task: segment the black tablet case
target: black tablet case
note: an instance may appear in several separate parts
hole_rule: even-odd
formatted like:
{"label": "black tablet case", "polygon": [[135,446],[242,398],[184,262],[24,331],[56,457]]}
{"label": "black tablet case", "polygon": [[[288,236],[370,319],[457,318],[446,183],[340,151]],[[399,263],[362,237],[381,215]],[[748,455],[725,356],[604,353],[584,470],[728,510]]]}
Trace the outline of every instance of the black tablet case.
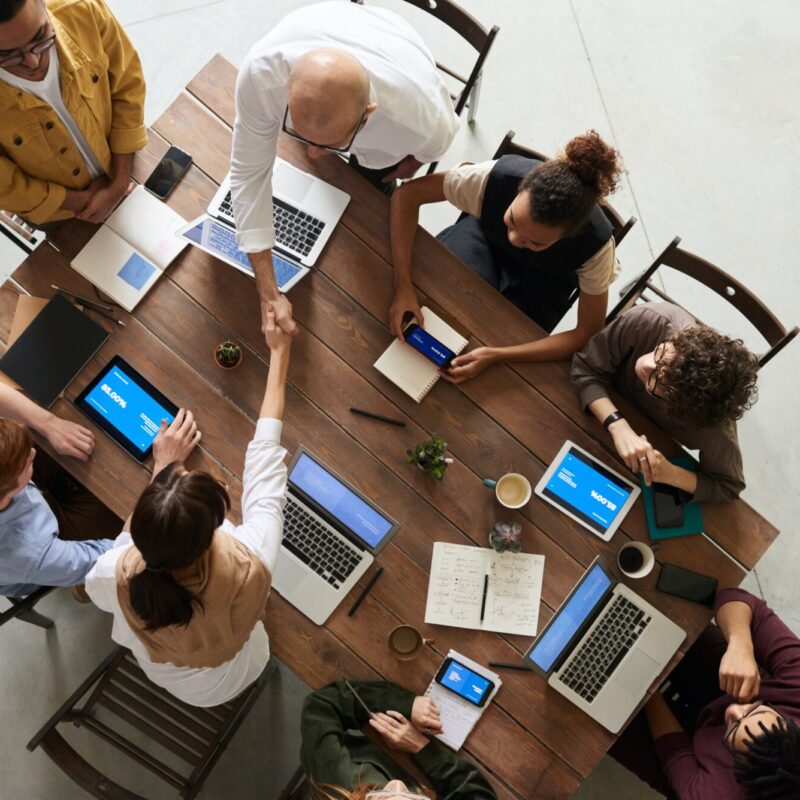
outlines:
{"label": "black tablet case", "polygon": [[21,386],[28,395],[45,408],[49,408],[109,336],[107,332],[62,296],[57,294],[51,299],[0,360],[0,370]]}

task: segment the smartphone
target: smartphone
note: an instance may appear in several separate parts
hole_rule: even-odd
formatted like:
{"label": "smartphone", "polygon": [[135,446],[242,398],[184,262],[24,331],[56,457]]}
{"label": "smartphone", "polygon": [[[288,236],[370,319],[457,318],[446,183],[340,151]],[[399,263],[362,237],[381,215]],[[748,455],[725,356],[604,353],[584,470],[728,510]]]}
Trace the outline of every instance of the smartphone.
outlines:
{"label": "smartphone", "polygon": [[406,342],[408,344],[439,367],[448,368],[456,354],[428,333],[415,322],[412,322],[403,329],[403,335]]}
{"label": "smartphone", "polygon": [[191,156],[177,147],[171,146],[165,155],[157,165],[144,184],[145,189],[161,200],[167,199],[190,166],[192,162]]}
{"label": "smartphone", "polygon": [[713,606],[718,583],[717,579],[668,563],[663,563],[657,583],[658,589],[667,593],[711,607]]}
{"label": "smartphone", "polygon": [[478,707],[483,707],[495,688],[494,682],[473,671],[463,664],[454,659],[449,657],[444,662],[435,677],[437,683]]}
{"label": "smartphone", "polygon": [[653,501],[656,526],[660,528],[680,528],[684,523],[683,494],[678,488],[661,483],[653,483]]}

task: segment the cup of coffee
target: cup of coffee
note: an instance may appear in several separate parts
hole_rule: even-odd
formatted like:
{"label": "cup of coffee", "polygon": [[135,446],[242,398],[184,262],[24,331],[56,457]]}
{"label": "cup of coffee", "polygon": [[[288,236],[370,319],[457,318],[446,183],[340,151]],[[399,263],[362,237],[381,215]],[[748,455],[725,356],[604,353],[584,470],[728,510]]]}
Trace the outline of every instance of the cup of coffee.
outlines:
{"label": "cup of coffee", "polygon": [[425,639],[420,632],[414,626],[404,624],[396,627],[390,632],[388,639],[389,648],[393,655],[401,660],[411,660],[416,656],[424,645],[433,644],[433,640]]}
{"label": "cup of coffee", "polygon": [[484,479],[484,485],[495,490],[496,499],[503,506],[510,509],[518,509],[525,505],[530,499],[532,492],[532,487],[526,477],[518,473],[507,473],[496,481],[489,479]]}
{"label": "cup of coffee", "polygon": [[635,541],[627,543],[621,547],[618,553],[618,565],[623,574],[630,578],[637,579],[645,577],[653,570],[655,563],[654,549],[642,542]]}

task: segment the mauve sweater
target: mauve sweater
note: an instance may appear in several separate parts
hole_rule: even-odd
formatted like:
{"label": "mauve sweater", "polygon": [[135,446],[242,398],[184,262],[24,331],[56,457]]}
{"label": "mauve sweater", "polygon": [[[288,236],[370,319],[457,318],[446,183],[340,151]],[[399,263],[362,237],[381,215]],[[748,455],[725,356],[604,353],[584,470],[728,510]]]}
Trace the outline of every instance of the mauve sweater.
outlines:
{"label": "mauve sweater", "polygon": [[[684,733],[670,733],[655,740],[655,748],[670,784],[680,800],[740,800],[746,796],[734,777],[734,758],[722,742],[725,729],[724,711],[735,699],[726,694],[708,705],[700,712],[692,739]],[[771,704],[786,718],[800,724],[800,641],[762,600],[741,589],[727,589],[717,594],[715,609],[731,601],[745,602],[752,610],[751,632],[756,660],[761,670],[762,679],[758,699]]]}

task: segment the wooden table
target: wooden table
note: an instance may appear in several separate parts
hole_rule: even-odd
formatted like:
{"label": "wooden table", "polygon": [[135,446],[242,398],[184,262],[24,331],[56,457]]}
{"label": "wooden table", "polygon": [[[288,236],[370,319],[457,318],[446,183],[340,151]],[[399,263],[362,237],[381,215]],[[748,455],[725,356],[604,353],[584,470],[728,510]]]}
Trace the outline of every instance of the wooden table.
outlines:
{"label": "wooden table", "polygon": [[[536,483],[567,437],[619,469],[610,439],[596,422],[583,414],[563,364],[498,366],[458,388],[441,381],[419,406],[371,367],[392,339],[385,320],[392,295],[387,200],[340,160],[332,158],[311,163],[296,142],[281,140],[279,154],[347,191],[353,197],[315,270],[289,293],[301,331],[293,348],[283,441],[290,452],[304,443],[402,523],[400,531],[379,557],[386,572],[354,618],[347,617],[350,596],[323,627],[315,626],[274,592],[269,601],[269,629],[273,652],[313,687],[343,677],[392,680],[420,693],[451,646],[478,660],[517,660],[531,642],[526,638],[428,626],[423,621],[433,541],[484,544],[498,513],[491,493],[482,487],[481,478],[518,470]],[[172,400],[195,410],[203,433],[203,447],[189,462],[226,478],[238,503],[245,447],[253,431],[266,376],[268,352],[260,331],[260,313],[253,280],[189,246],[131,315],[121,313],[127,327],[119,327],[54,408],[59,415],[86,423],[71,401],[113,354],[121,354]],[[568,797],[613,743],[614,737],[552,690],[535,674],[504,672],[504,686],[462,751],[486,770],[502,798]],[[168,203],[188,220],[203,212],[229,167],[235,69],[218,55],[203,69],[154,125],[147,148],[135,158],[134,175],[142,182],[172,142],[193,154],[194,164]],[[544,336],[539,328],[420,229],[414,254],[419,292],[455,316],[470,334],[470,345],[518,343]],[[648,540],[642,504],[638,502],[611,543],[604,543],[536,498],[521,512],[500,515],[523,523],[525,552],[544,554],[546,561],[540,621],[542,627],[597,553],[612,563],[625,540]],[[709,535],[667,541],[657,557],[717,576],[722,587],[738,585],[778,533],[744,502],[703,509]],[[121,516],[129,513],[149,474],[100,433],[91,463],[65,462],[65,466]],[[43,244],[0,290],[0,338],[6,339],[18,291],[49,297],[51,282],[86,295],[91,289],[60,254]],[[689,632],[679,658],[707,624],[711,613],[699,606],[655,591],[654,573],[634,587]],[[434,433],[444,436],[454,460],[441,484],[403,462],[406,448]],[[409,664],[396,661],[386,647],[387,632],[401,621],[418,626],[436,643]],[[74,257],[95,229],[76,221],[59,229],[53,238],[68,257]],[[239,369],[224,372],[212,362],[215,345],[230,337],[244,343],[245,355]],[[679,452],[676,444],[621,402],[631,423],[669,456]],[[406,420],[405,429],[382,425],[348,413],[352,404]]]}

